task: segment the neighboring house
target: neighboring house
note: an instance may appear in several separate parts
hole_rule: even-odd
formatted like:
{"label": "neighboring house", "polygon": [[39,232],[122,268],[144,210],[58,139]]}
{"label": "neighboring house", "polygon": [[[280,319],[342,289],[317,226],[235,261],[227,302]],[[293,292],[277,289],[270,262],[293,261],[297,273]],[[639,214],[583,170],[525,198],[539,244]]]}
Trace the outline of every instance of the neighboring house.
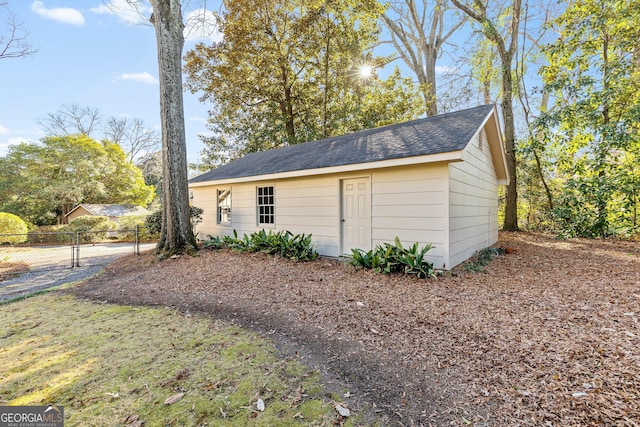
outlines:
{"label": "neighboring house", "polygon": [[68,222],[78,217],[86,215],[95,216],[103,216],[108,217],[110,221],[118,222],[121,217],[132,215],[148,215],[152,213],[141,206],[130,204],[79,204],[65,216]]}
{"label": "neighboring house", "polygon": [[353,248],[368,250],[384,242],[392,242],[397,235],[404,244],[419,242],[421,246],[431,243],[434,247],[428,254],[437,268],[451,268],[467,259],[476,251],[492,245],[498,238],[498,186],[509,182],[497,109],[492,104],[465,110],[267,151],[251,154],[189,180],[194,205],[204,209],[203,221],[199,226],[199,237],[203,239],[210,235],[230,235],[234,229],[241,235],[263,229],[288,230],[295,234],[311,232],[318,253],[328,256],[350,255]]}

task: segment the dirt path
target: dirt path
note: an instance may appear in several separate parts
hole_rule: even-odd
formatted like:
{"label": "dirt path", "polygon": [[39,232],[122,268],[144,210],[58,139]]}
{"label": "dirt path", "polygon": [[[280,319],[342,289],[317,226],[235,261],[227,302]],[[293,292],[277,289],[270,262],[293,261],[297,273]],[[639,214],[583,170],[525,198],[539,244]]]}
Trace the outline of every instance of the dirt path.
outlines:
{"label": "dirt path", "polygon": [[300,264],[256,254],[237,254],[230,252],[201,252],[197,258],[184,257],[159,263],[152,257],[124,258],[111,265],[104,274],[71,290],[79,296],[121,303],[171,306],[182,311],[202,311],[259,331],[279,342],[281,348],[324,370],[328,379],[338,378],[350,393],[345,403],[357,411],[368,409],[383,419],[383,424],[422,425],[530,426],[546,425],[637,425],[640,421],[640,244],[616,241],[558,240],[541,235],[504,234],[499,244],[514,250],[492,262],[486,273],[468,274],[460,269],[447,277],[425,281],[399,276],[384,276],[325,259],[311,263]]}

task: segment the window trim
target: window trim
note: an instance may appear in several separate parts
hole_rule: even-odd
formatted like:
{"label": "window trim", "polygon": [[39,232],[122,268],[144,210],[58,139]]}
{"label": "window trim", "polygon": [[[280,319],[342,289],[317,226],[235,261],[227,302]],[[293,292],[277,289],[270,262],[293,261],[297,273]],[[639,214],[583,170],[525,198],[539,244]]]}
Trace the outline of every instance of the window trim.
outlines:
{"label": "window trim", "polygon": [[[216,188],[216,224],[224,226],[232,226],[232,190],[230,186],[225,188]],[[229,204],[228,205],[228,221],[222,221],[222,209],[227,207],[221,205],[220,194],[228,190],[228,196],[222,201],[226,201],[228,199]]]}
{"label": "window trim", "polygon": [[[267,185],[262,185],[256,186],[256,225],[260,227],[269,228],[275,228],[276,224],[276,216],[275,209],[276,211],[275,194],[275,184],[269,184]],[[271,194],[260,194],[260,189],[271,188]],[[262,198],[271,198],[271,203],[260,203]],[[271,212],[265,212],[261,213],[261,207],[270,207]],[[261,222],[262,217],[271,217],[271,222]]]}

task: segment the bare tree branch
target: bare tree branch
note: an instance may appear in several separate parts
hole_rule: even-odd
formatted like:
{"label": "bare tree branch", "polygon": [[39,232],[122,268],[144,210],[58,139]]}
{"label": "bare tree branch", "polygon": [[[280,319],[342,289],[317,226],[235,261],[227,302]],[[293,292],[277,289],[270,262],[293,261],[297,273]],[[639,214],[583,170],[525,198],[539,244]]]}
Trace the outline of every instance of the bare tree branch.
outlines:
{"label": "bare tree branch", "polygon": [[145,128],[144,123],[141,119],[120,118],[110,117],[107,121],[104,132],[106,138],[122,147],[131,162],[136,164],[146,157],[152,152],[157,151],[160,147],[160,141],[157,132],[151,129]]}
{"label": "bare tree branch", "polygon": [[38,122],[49,135],[60,136],[75,134],[82,134],[90,136],[100,123],[101,119],[101,115],[98,109],[86,106],[82,107],[76,104],[63,105],[61,109],[54,113],[48,113],[46,118],[38,119]]}
{"label": "bare tree branch", "polygon": [[436,94],[436,61],[441,52],[442,46],[452,34],[462,26],[467,19],[463,17],[456,19],[445,33],[445,14],[450,9],[443,0],[435,0],[431,6],[427,0],[405,0],[391,2],[389,11],[382,16],[383,21],[390,31],[391,35],[391,41],[399,55],[416,76],[421,87],[425,103],[426,115],[434,115],[438,113]]}
{"label": "bare tree branch", "polygon": [[0,9],[3,9],[7,13],[6,28],[0,35],[0,59],[16,58],[29,56],[35,54],[36,50],[27,42],[28,33],[23,29],[21,24],[11,10],[9,9],[7,0],[0,3]]}

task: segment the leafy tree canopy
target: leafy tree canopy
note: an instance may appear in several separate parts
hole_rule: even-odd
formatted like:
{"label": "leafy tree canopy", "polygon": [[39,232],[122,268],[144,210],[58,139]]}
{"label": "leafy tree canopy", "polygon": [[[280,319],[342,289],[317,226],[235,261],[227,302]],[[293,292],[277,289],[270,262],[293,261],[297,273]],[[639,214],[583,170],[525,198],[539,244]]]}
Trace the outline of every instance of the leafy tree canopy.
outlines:
{"label": "leafy tree canopy", "polygon": [[98,142],[84,135],[69,135],[57,137],[47,137],[36,143],[23,143],[11,146],[6,156],[0,159],[0,211],[11,212],[37,225],[49,225],[61,220],[75,205],[83,202],[96,203],[131,203],[145,206],[153,199],[154,188],[145,184],[141,171],[132,164],[118,145],[108,141]]}
{"label": "leafy tree canopy", "polygon": [[[203,139],[207,147],[202,156],[213,166],[248,153],[317,139],[373,126],[387,124],[414,118],[420,110],[420,91],[407,79],[402,79],[397,72],[387,80],[361,79],[357,71],[376,41],[379,33],[378,19],[383,10],[378,2],[371,0],[304,1],[300,0],[259,0],[251,2],[232,0],[225,3],[226,11],[221,19],[224,41],[208,46],[200,44],[186,54],[187,85],[192,92],[202,92],[202,100],[214,103],[209,122],[213,137]],[[376,58],[369,58],[369,62],[375,66]]]}
{"label": "leafy tree canopy", "polygon": [[552,23],[559,33],[559,40],[545,48],[549,65],[542,70],[546,88],[556,100],[556,106],[537,123],[546,137],[548,147],[556,153],[556,175],[564,178],[565,182],[556,211],[557,218],[567,234],[593,237],[638,232],[638,204],[640,197],[640,169],[637,162],[640,151],[640,54],[638,50],[640,10],[640,1],[607,0],[603,1],[586,0],[571,3],[562,15]]}

